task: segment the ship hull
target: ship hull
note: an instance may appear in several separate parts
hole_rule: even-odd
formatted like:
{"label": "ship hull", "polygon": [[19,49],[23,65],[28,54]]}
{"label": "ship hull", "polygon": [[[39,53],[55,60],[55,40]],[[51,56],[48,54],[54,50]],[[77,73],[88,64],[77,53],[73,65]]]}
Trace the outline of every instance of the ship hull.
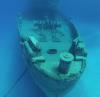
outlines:
{"label": "ship hull", "polygon": [[[64,97],[75,85],[79,79],[85,68],[86,64],[86,60],[87,54],[83,45],[83,43],[80,39],[72,24],[69,23],[62,20],[61,21],[57,21],[61,24],[60,26],[56,24],[55,26],[60,27],[59,29],[61,29],[59,31],[57,30],[55,35],[54,34],[55,30],[55,28],[53,33],[51,30],[51,25],[46,26],[48,22],[48,20],[44,19],[42,26],[39,24],[37,24],[41,22],[38,20],[33,22],[37,22],[35,24],[31,21],[27,21],[23,19],[21,20],[23,20],[19,28],[20,35],[21,39],[21,43],[25,59],[25,60],[27,63],[27,65],[35,82],[41,89],[45,93],[47,97]],[[37,29],[34,27],[38,25],[40,27]],[[59,36],[58,38],[53,36],[56,36],[58,35]],[[50,29],[49,35],[47,34]],[[42,42],[40,41],[41,39],[42,36]],[[45,30],[42,32],[43,28]],[[41,27],[43,27],[42,31],[41,28]],[[62,32],[58,32],[60,31],[62,31]],[[46,24],[43,23],[45,22]],[[45,38],[45,42],[44,40]]]}
{"label": "ship hull", "polygon": [[45,74],[37,69],[34,65],[30,63],[30,65],[28,62],[28,67],[34,82],[35,82],[37,86],[39,86],[40,89],[44,92],[47,97],[63,97],[68,93],[71,91],[71,90],[76,84],[79,79],[80,78],[76,78],[72,80],[66,80],[68,79],[64,80],[57,80],[50,77]]}

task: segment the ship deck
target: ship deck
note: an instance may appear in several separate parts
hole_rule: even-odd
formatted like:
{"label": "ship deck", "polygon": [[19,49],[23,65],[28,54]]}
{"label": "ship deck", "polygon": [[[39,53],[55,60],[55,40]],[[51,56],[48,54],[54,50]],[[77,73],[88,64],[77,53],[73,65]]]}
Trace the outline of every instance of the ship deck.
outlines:
{"label": "ship deck", "polygon": [[[68,78],[69,80],[69,77],[74,78],[71,76],[78,76],[78,74],[80,74],[82,62],[80,60],[79,62],[75,61],[72,62],[68,72],[67,74],[62,74],[57,71],[58,66],[59,64],[60,58],[60,54],[63,52],[69,52],[69,50],[72,44],[73,39],[72,38],[70,30],[67,26],[65,22],[60,20],[58,22],[61,26],[56,30],[51,30],[37,29],[37,25],[41,24],[41,22],[44,23],[44,21],[31,21],[23,20],[19,26],[19,29],[21,38],[25,39],[27,42],[29,37],[35,37],[37,40],[39,44],[39,47],[42,49],[40,54],[34,56],[34,57],[30,57],[28,58],[33,59],[30,61],[33,61],[34,58],[36,58],[40,56],[42,56],[44,58],[45,62],[40,62],[36,64],[32,64],[32,65],[38,67],[36,68],[40,70],[41,71],[42,71],[49,76],[50,76],[57,79],[66,79]],[[48,53],[48,49],[49,50],[52,49],[56,50],[56,52],[54,53]],[[52,36],[51,34],[52,32]]]}

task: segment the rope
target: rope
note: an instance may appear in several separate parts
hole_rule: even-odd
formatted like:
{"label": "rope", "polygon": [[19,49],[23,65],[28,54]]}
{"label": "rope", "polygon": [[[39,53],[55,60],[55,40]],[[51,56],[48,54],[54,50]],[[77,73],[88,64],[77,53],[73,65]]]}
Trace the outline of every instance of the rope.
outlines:
{"label": "rope", "polygon": [[27,72],[28,71],[27,67],[23,72],[18,78],[15,82],[9,89],[5,95],[2,97],[7,97],[12,91],[16,86],[17,85],[20,80],[21,82],[21,80]]}

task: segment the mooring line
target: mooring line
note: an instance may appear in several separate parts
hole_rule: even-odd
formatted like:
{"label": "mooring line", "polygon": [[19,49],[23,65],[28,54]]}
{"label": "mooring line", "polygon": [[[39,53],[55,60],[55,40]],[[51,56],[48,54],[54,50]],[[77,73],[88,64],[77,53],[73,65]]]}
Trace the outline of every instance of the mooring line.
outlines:
{"label": "mooring line", "polygon": [[20,80],[21,82],[21,80],[27,72],[28,71],[27,67],[24,71],[18,78],[15,82],[9,89],[3,97],[7,97],[12,91],[16,86],[17,85]]}

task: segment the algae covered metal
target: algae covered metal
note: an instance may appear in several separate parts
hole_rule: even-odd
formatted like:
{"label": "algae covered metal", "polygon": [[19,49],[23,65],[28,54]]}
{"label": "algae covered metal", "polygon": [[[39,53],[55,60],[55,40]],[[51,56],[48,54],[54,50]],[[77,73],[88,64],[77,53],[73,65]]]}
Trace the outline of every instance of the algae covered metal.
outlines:
{"label": "algae covered metal", "polygon": [[[83,41],[81,39],[79,34],[73,24],[69,20],[64,18],[62,15],[58,14],[56,10],[51,8],[50,8],[42,13],[38,12],[41,8],[37,7],[35,10],[35,8],[28,13],[28,12],[22,14],[19,18],[18,27],[20,35],[21,42],[20,42],[22,47],[24,56],[26,61],[27,61],[29,70],[30,70],[34,80],[35,80],[36,84],[41,88],[48,97],[62,97],[71,90],[78,80],[83,72],[86,66],[86,62],[87,54]],[[52,15],[52,11],[56,13]],[[42,0],[44,1],[49,1],[47,0]],[[39,0],[39,1],[43,1],[41,0]],[[55,1],[57,0],[53,0]]]}

